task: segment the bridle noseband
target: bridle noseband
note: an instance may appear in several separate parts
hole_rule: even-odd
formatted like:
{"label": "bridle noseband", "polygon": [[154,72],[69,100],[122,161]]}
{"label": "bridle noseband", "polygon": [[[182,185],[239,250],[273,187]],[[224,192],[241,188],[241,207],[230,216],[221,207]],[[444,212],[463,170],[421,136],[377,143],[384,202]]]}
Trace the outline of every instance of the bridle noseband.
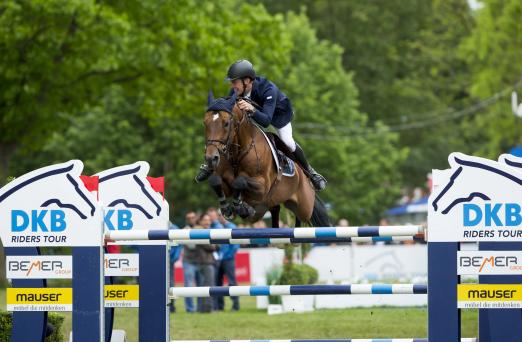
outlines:
{"label": "bridle noseband", "polygon": [[[246,121],[251,122],[251,118],[249,114],[243,111],[241,120],[237,120],[233,112],[226,111],[230,117],[228,120],[228,131],[226,139],[207,139],[206,144],[206,150],[210,145],[215,146],[219,154],[225,158],[231,165],[234,170],[234,175],[238,171],[240,162],[249,152],[252,148],[256,151],[257,167],[257,171],[259,174],[260,167],[260,163],[256,148],[255,147],[255,129],[251,141],[251,142],[247,148],[241,152],[241,145],[237,142],[233,142],[234,138],[239,139],[240,126]],[[244,99],[251,103],[258,108],[260,107],[249,99],[241,98],[239,99]],[[236,134],[233,137],[231,134],[234,129]],[[214,115],[219,114],[219,111],[213,111]],[[236,147],[235,151],[232,151],[232,146]]]}
{"label": "bridle noseband", "polygon": [[[236,137],[239,133],[239,128],[244,118],[238,123],[233,113],[227,112],[229,114],[229,118],[227,122],[228,124],[228,131],[227,135],[225,139],[207,139],[206,144],[206,149],[209,146],[215,146],[219,153],[221,155],[228,159],[229,159],[231,151],[231,145],[239,145],[232,142],[232,132],[234,128],[236,132]],[[219,115],[219,112],[214,112],[214,115]]]}

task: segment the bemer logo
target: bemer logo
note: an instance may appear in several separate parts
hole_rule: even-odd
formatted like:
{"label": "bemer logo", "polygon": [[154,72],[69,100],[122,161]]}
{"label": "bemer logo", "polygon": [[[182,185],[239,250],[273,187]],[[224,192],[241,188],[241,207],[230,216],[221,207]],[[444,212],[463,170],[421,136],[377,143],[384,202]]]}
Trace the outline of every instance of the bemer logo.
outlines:
{"label": "bemer logo", "polygon": [[33,262],[29,261],[8,261],[8,267],[9,271],[25,271],[27,276],[29,276],[33,270],[38,271],[45,271],[50,272],[63,269],[63,265],[61,261],[57,260],[47,261],[38,260]]}
{"label": "bemer logo", "polygon": [[516,256],[491,256],[487,257],[477,256],[472,257],[466,256],[461,256],[459,259],[459,265],[462,267],[479,267],[479,273],[481,273],[484,267],[488,265],[493,268],[496,267],[506,267],[511,268],[516,267],[520,267],[522,266],[517,266],[518,260]]}

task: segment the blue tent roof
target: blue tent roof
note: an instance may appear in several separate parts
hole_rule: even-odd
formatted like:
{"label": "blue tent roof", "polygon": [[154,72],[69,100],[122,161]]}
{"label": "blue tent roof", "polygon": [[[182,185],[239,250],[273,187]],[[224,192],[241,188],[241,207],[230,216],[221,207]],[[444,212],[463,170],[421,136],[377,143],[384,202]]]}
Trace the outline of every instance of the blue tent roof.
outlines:
{"label": "blue tent roof", "polygon": [[428,206],[428,196],[424,196],[418,200],[410,203],[392,208],[386,211],[385,214],[387,216],[395,216],[404,215],[410,213],[416,213],[427,212]]}

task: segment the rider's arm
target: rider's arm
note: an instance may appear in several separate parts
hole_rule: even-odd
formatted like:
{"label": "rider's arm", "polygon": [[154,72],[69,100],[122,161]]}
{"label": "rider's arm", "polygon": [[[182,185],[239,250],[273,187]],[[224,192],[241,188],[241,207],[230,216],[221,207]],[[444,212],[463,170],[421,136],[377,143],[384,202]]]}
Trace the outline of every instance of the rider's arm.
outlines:
{"label": "rider's arm", "polygon": [[261,110],[256,109],[253,115],[254,120],[259,124],[265,128],[269,126],[272,120],[273,115],[276,107],[277,97],[278,93],[276,88],[271,85],[266,88],[263,94],[263,98],[264,102]]}

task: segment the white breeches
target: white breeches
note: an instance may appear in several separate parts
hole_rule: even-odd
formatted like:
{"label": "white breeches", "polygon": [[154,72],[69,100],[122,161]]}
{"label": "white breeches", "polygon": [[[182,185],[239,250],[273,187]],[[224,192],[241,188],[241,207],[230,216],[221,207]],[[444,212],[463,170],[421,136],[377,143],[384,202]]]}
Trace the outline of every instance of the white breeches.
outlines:
{"label": "white breeches", "polygon": [[281,128],[277,130],[278,135],[288,148],[293,152],[296,150],[296,143],[292,135],[292,127],[290,121],[288,124]]}

